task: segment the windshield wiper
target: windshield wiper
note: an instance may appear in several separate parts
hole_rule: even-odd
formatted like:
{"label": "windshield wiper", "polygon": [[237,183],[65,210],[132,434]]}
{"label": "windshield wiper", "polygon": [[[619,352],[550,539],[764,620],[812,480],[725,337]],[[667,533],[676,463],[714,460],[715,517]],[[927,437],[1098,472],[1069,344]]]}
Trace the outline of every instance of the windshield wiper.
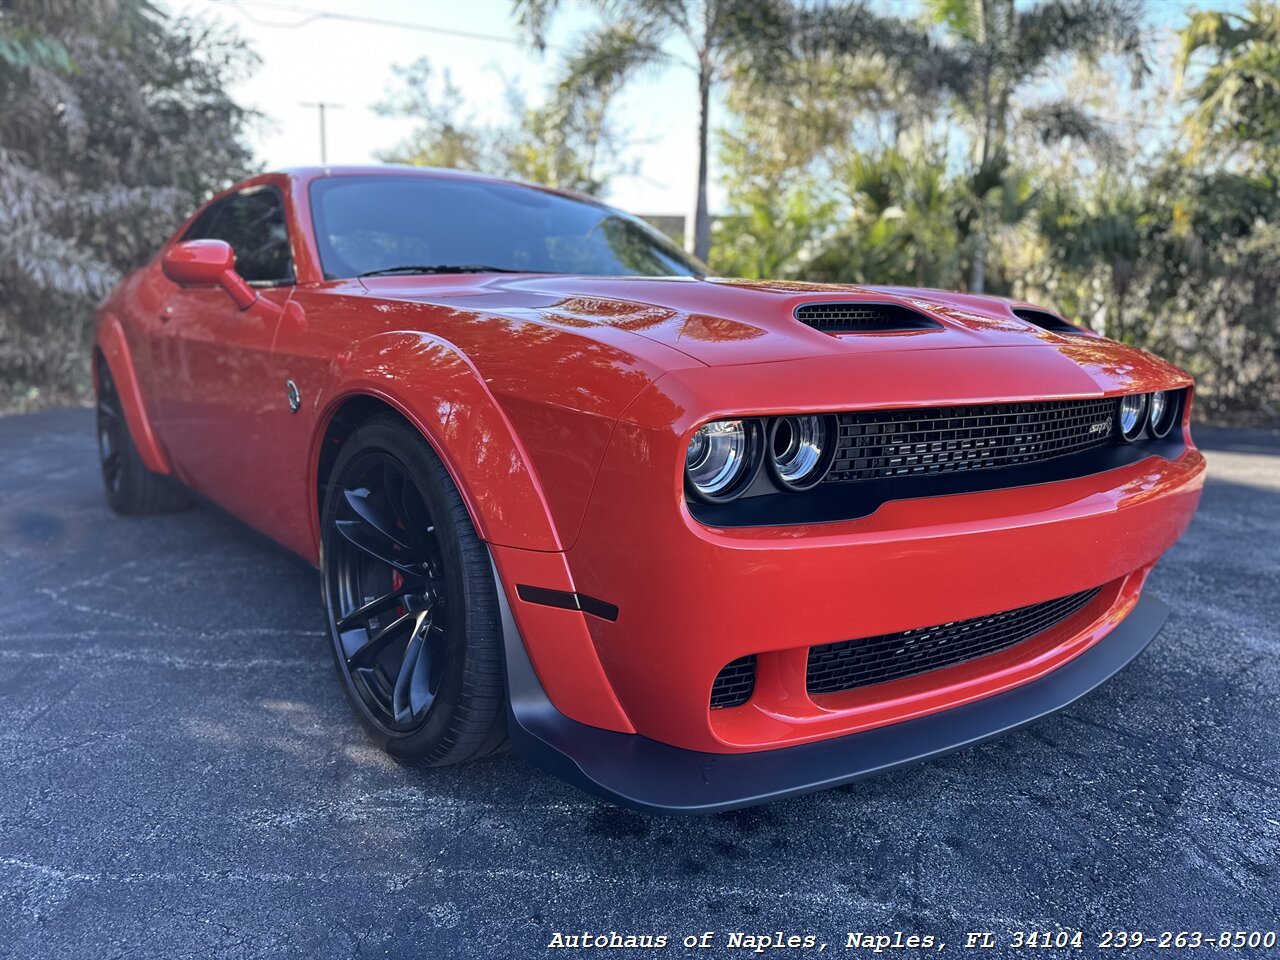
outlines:
{"label": "windshield wiper", "polygon": [[384,275],[407,274],[459,274],[482,273],[540,273],[544,271],[514,269],[482,264],[437,264],[435,265],[401,265],[382,268],[358,274],[359,278]]}

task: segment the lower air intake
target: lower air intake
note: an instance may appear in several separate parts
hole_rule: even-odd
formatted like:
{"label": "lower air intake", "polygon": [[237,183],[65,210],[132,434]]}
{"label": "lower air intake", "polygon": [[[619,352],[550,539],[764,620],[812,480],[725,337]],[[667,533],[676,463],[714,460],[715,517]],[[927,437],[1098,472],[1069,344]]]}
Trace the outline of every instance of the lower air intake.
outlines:
{"label": "lower air intake", "polygon": [[1034,637],[1084,609],[1099,594],[1099,587],[1065,597],[986,616],[895,633],[810,647],[807,669],[807,690],[812,695],[836,693],[901,679],[966,662],[1005,650]]}
{"label": "lower air intake", "polygon": [[756,671],[756,655],[749,655],[732,661],[722,669],[715,679],[712,690],[710,703],[711,709],[716,709],[740,706],[749,700],[754,690]]}

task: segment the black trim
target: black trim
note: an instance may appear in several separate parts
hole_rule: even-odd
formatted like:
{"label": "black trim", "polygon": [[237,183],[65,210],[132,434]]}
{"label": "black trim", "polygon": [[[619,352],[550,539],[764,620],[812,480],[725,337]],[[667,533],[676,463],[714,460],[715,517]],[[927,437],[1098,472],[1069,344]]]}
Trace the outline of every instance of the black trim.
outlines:
{"label": "black trim", "polygon": [[835,460],[825,482],[840,483],[972,471],[990,471],[1077,455],[1114,441],[1109,432],[1116,418],[1117,399],[1102,397],[1060,401],[1025,401],[953,405],[943,407],[850,411],[837,414],[839,430]]}
{"label": "black trim", "polygon": [[[937,320],[905,305],[888,301],[829,300],[807,302],[794,307],[793,318],[815,330],[832,336],[943,329],[943,325]],[[854,317],[830,316],[831,312],[838,314],[842,311],[856,311],[864,315]]]}
{"label": "black trim", "polygon": [[1026,308],[1013,308],[1012,313],[1017,317],[1042,329],[1054,332],[1071,335],[1089,335],[1092,331],[1088,331],[1046,310]]}
{"label": "black trim", "polygon": [[808,652],[805,686],[810,697],[821,697],[913,677],[994,655],[1032,641],[1080,613],[1100,594],[1101,586],[1070,595],[976,617],[901,631],[811,646]]}
{"label": "black trim", "polygon": [[617,606],[584,594],[519,584],[516,589],[520,599],[526,602],[559,608],[580,611],[610,621],[616,621],[620,612]]}
{"label": "black trim", "polygon": [[1187,450],[1180,430],[1160,439],[1148,439],[1099,447],[1076,454],[1022,466],[842,483],[822,483],[800,495],[764,490],[757,495],[754,490],[728,504],[687,501],[691,516],[704,525],[718,527],[778,526],[857,519],[870,515],[885,503],[900,500],[997,490],[1079,478],[1134,464],[1154,455],[1173,462]]}
{"label": "black trim", "polygon": [[755,653],[734,659],[722,669],[713,682],[709,705],[712,710],[731,708],[741,706],[749,701],[754,692],[756,681],[757,659]]}
{"label": "black trim", "polygon": [[[1165,391],[1156,391],[1149,396],[1147,407],[1147,430],[1152,437],[1161,440],[1167,438],[1175,426],[1182,421],[1184,404],[1187,391],[1183,389]],[[1173,393],[1171,408],[1166,409],[1165,418],[1167,422],[1163,432],[1158,432],[1156,423],[1152,417],[1153,403],[1156,393]]]}
{"label": "black trim", "polygon": [[1094,646],[1046,676],[1007,692],[927,716],[845,737],[800,746],[745,754],[712,754],[681,749],[640,736],[613,732],[572,721],[552,706],[532,668],[495,569],[506,650],[511,739],[516,752],[526,760],[579,787],[615,803],[650,813],[711,813],[749,806],[831,787],[960,749],[1003,734],[1068,706],[1120,671],[1149,644],[1166,621],[1169,609],[1156,597],[1143,597],[1130,615]]}

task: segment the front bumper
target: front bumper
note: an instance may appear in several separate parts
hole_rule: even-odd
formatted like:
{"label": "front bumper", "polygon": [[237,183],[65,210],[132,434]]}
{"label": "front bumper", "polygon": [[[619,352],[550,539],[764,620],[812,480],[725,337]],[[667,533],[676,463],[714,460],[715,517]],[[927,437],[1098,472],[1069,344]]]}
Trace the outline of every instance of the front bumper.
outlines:
{"label": "front bumper", "polygon": [[549,700],[532,667],[503,590],[499,589],[505,640],[510,701],[510,735],[517,754],[565,780],[613,802],[650,813],[710,813],[729,810],[837,786],[859,778],[950,752],[1002,734],[1068,706],[1124,668],[1150,643],[1167,619],[1168,609],[1160,600],[1146,596],[1103,638],[1064,665],[1042,677],[1005,692],[933,714],[852,735],[780,749],[738,754],[710,753],[670,746],[638,734],[618,733],[574,721],[560,713]]}
{"label": "front bumper", "polygon": [[[704,754],[750,754],[843,738],[953,709],[1042,678],[1102,639],[1134,608],[1147,573],[1186,529],[1202,493],[1205,461],[1190,439],[1185,408],[1181,442],[1096,472],[1004,488],[904,495],[854,519],[724,527],[693,515],[684,492],[683,465],[688,439],[699,423],[731,414],[770,416],[784,411],[776,397],[807,411],[873,408],[877,397],[893,396],[893,406],[990,402],[994,383],[1007,400],[1066,399],[1187,386],[1185,377],[1125,351],[1108,361],[1110,347],[1101,358],[1031,350],[938,350],[890,356],[673,372],[645,389],[616,424],[575,537],[566,534],[563,553],[494,547],[495,560],[537,676],[553,706],[570,720]],[[810,649],[1002,614],[1097,589],[1097,599],[1072,619],[1004,652],[884,683],[811,693],[806,674]],[[753,657],[756,685],[745,704],[711,708],[716,677],[729,663]],[[608,616],[538,605],[518,592],[525,587],[568,592],[607,604]]]}
{"label": "front bumper", "polygon": [[[1003,692],[1057,668],[1107,633],[1132,608],[1150,568],[1184,531],[1200,498],[1205,460],[1193,447],[1172,460],[1157,456],[1104,473],[1034,486],[892,502],[860,520],[795,527],[711,528],[690,519],[676,489],[664,490],[628,454],[656,448],[656,438],[622,424],[616,456],[608,457],[597,490],[608,491],[612,504],[593,505],[578,541],[565,556],[569,588],[617,606],[616,621],[569,613],[590,636],[570,657],[569,631],[534,622],[532,606],[511,600],[533,663],[554,705],[570,718],[703,753],[752,753],[852,735]],[[810,647],[986,616],[1103,587],[1091,606],[1040,642],[1015,648],[1005,657],[935,671],[918,678],[819,698],[806,692],[806,664]],[[749,702],[739,708],[709,709],[713,680],[725,665],[748,654],[757,657],[757,684]],[[630,727],[602,722],[578,709],[588,688],[579,676],[567,683],[563,670],[591,661]],[[510,582],[555,586],[549,578],[513,570]],[[498,559],[505,579],[512,565],[504,552]]]}

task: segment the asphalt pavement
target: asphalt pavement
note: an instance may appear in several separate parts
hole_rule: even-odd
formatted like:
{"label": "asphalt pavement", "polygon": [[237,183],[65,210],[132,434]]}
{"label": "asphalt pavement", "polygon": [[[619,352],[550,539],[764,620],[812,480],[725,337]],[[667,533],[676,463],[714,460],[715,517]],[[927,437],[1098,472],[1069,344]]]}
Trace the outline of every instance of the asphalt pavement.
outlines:
{"label": "asphalt pavement", "polygon": [[109,512],[100,489],[89,410],[0,418],[0,958],[541,957],[556,934],[667,935],[666,957],[685,955],[682,937],[712,931],[720,949],[731,933],[812,935],[835,956],[872,955],[846,946],[849,932],[933,935],[957,956],[966,931],[1084,931],[1086,951],[1108,930],[1280,930],[1280,436],[1261,432],[1198,431],[1211,471],[1200,512],[1187,536],[1159,565],[1148,588],[1174,607],[1166,630],[1130,668],[1082,702],[1019,733],[919,766],[796,800],[709,818],[650,818],[603,804],[507,755],[469,766],[429,772],[399,766],[365,741],[343,698],[326,649],[316,572],[208,505],[165,517],[126,519]]}

